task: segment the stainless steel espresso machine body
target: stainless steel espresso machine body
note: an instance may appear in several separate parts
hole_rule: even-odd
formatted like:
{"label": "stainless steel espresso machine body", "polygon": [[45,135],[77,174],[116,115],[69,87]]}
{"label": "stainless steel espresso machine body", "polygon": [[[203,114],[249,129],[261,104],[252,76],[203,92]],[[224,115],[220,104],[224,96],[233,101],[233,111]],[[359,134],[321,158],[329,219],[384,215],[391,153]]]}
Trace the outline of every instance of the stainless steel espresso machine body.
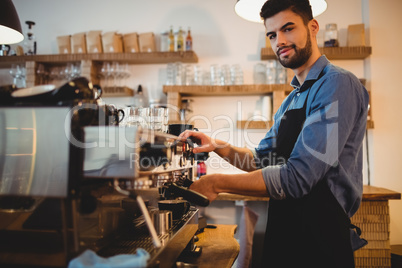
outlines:
{"label": "stainless steel espresso machine body", "polygon": [[130,127],[122,127],[105,123],[105,108],[93,101],[76,100],[69,102],[46,103],[26,102],[0,106],[0,236],[0,265],[42,267],[66,267],[71,259],[75,258],[87,249],[95,251],[99,256],[108,257],[120,254],[134,254],[139,247],[151,254],[146,267],[172,267],[183,250],[194,250],[193,238],[198,229],[198,209],[192,206],[177,220],[173,220],[169,228],[162,231],[155,228],[153,216],[158,209],[158,201],[166,199],[189,201],[193,205],[208,206],[207,198],[187,189],[195,178],[196,170],[191,141],[177,141],[173,135]]}

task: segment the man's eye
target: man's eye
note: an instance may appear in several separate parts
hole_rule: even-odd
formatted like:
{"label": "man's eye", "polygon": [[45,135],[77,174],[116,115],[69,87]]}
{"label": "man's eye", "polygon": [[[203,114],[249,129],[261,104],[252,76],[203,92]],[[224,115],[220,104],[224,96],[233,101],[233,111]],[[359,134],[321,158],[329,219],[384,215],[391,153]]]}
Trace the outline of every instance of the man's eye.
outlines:
{"label": "man's eye", "polygon": [[287,27],[289,28],[285,28],[284,31],[284,32],[288,32],[294,29],[291,27]]}
{"label": "man's eye", "polygon": [[269,40],[270,39],[271,40],[275,38],[277,36],[273,34],[271,34],[267,36]]}

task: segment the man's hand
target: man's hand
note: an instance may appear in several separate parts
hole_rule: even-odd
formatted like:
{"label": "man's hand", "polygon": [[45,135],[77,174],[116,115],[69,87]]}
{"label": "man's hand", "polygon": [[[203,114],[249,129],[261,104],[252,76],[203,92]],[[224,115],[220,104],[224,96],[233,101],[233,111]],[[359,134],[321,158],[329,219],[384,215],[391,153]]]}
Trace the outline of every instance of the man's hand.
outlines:
{"label": "man's hand", "polygon": [[212,175],[207,175],[203,176],[198,180],[195,181],[191,184],[190,189],[202,194],[206,196],[209,200],[211,202],[217,198],[218,194],[215,190],[214,187],[215,184],[214,181],[220,174],[210,174]]}
{"label": "man's hand", "polygon": [[216,199],[219,193],[228,193],[252,196],[268,196],[267,188],[266,187],[261,170],[257,170],[253,172],[244,173],[240,174],[212,174],[203,176],[198,180],[194,181],[189,188],[206,196],[209,200],[211,202]]}
{"label": "man's hand", "polygon": [[200,146],[192,148],[194,153],[209,152],[214,151],[216,147],[216,145],[212,139],[204,133],[197,131],[186,130],[179,135],[179,139],[183,141],[187,140],[188,138],[192,138],[199,141],[200,143],[201,144],[196,143]]}

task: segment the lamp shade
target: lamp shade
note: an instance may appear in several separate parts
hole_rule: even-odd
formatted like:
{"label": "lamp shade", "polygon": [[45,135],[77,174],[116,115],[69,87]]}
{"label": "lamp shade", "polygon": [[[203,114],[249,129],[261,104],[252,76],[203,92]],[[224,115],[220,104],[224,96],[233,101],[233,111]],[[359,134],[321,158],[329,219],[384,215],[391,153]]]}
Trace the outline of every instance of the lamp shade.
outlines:
{"label": "lamp shade", "polygon": [[0,0],[0,44],[12,44],[21,42],[24,38],[24,35],[22,34],[22,30],[19,18],[15,8],[11,0]]}
{"label": "lamp shade", "polygon": [[[237,15],[244,19],[252,22],[256,22],[263,23],[259,14],[262,6],[268,0],[237,0],[235,7],[235,11]],[[327,4],[325,0],[309,0],[312,7],[313,16],[315,17],[323,13],[327,9]]]}

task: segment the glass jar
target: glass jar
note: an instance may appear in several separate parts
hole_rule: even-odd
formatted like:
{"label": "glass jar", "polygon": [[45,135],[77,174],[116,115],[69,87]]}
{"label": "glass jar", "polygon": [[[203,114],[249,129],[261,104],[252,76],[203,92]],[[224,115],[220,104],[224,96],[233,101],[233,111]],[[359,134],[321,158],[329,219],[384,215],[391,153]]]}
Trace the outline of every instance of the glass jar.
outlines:
{"label": "glass jar", "polygon": [[169,39],[168,41],[169,36],[169,32],[165,32],[161,33],[160,51],[162,52],[166,52],[169,51]]}
{"label": "glass jar", "polygon": [[266,84],[267,77],[266,76],[266,71],[267,69],[266,64],[262,63],[256,63],[254,66],[254,71],[253,76],[254,84]]}
{"label": "glass jar", "polygon": [[326,25],[325,35],[324,40],[324,46],[327,47],[339,47],[338,36],[337,24],[333,23],[331,23]]}

